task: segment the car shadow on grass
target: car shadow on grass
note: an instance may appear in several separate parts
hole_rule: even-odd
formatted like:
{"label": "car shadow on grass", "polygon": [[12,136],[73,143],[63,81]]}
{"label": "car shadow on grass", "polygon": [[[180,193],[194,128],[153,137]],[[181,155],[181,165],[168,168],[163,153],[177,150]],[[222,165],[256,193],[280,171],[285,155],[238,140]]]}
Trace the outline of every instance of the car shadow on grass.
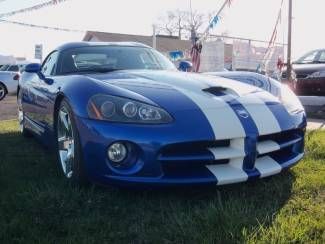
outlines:
{"label": "car shadow on grass", "polygon": [[54,153],[44,148],[33,138],[23,138],[18,132],[0,134],[0,150],[1,154],[0,165],[0,213],[0,239],[19,238],[33,242],[46,242],[46,240],[59,240],[71,242],[84,238],[84,242],[97,242],[101,240],[116,242],[184,242],[188,243],[215,242],[243,242],[249,235],[253,235],[261,225],[268,226],[272,224],[277,214],[290,198],[295,175],[289,171],[273,177],[235,185],[216,187],[191,187],[138,190],[113,187],[104,187],[96,185],[81,187],[71,184],[64,180],[55,159]]}

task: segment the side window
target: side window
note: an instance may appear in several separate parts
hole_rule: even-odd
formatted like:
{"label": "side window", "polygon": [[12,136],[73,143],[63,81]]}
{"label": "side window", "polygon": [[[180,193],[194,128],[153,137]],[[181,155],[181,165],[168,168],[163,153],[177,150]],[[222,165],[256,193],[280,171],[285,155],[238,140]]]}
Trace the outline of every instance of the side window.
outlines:
{"label": "side window", "polygon": [[19,67],[17,65],[13,65],[9,67],[8,71],[18,72],[19,71]]}
{"label": "side window", "polygon": [[56,51],[55,51],[47,57],[47,58],[44,62],[42,66],[42,72],[45,76],[49,76],[54,75],[55,70],[57,61],[58,52]]}
{"label": "side window", "polygon": [[320,62],[325,62],[325,51],[321,51],[323,52],[320,52],[318,60]]}

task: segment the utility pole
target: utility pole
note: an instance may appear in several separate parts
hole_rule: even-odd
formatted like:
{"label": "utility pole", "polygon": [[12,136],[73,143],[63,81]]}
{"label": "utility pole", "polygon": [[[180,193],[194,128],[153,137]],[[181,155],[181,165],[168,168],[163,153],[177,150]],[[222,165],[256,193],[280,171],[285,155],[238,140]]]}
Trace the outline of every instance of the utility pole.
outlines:
{"label": "utility pole", "polygon": [[156,25],[153,25],[153,32],[152,41],[152,45],[153,49],[156,49],[157,48],[157,44],[156,31]]}
{"label": "utility pole", "polygon": [[289,6],[288,23],[288,38],[287,55],[287,77],[289,82],[291,83],[292,81],[292,72],[291,55],[291,50],[292,44],[291,46],[292,38],[292,0],[289,0]]}

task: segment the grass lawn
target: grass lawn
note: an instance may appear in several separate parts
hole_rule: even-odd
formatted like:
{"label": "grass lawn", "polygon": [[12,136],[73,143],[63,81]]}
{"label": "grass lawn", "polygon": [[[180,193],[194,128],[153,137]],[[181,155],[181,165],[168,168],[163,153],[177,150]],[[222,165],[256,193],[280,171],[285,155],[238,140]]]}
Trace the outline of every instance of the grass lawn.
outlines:
{"label": "grass lawn", "polygon": [[24,139],[18,132],[16,121],[2,121],[0,125],[0,243],[243,243],[325,243],[325,131],[309,133],[307,137],[307,157],[291,170],[270,178],[247,183],[209,189],[203,188],[135,191],[110,187],[93,186],[81,188],[71,185],[62,178],[53,154],[43,148],[33,139]]}

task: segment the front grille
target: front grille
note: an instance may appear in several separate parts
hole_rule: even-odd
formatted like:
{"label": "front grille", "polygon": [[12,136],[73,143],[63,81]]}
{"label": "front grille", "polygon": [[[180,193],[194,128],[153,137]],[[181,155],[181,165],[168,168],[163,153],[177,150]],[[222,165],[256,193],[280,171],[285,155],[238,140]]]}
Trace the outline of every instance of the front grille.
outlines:
{"label": "front grille", "polygon": [[[226,167],[231,171],[238,171],[240,167],[233,166],[243,161],[242,169],[249,170],[253,170],[259,161],[267,162],[269,157],[280,164],[285,163],[289,160],[303,153],[303,140],[304,134],[303,130],[298,129],[296,130],[291,130],[278,133],[260,136],[254,139],[250,137],[216,141],[204,141],[185,143],[178,143],[165,146],[159,153],[157,158],[161,165],[163,170],[166,175],[181,174],[187,174],[191,175],[200,172],[206,168],[218,168]],[[247,145],[252,146],[257,149],[250,148],[247,152]]]}
{"label": "front grille", "polygon": [[181,143],[171,144],[167,146],[162,149],[158,156],[158,160],[165,165],[172,165],[177,167],[198,165],[221,164],[228,163],[228,159],[215,159],[210,149],[219,149],[221,150],[229,147],[230,143],[230,140],[220,140],[218,141],[201,141],[197,142]]}
{"label": "front grille", "polygon": [[286,131],[279,133],[271,134],[258,137],[257,147],[258,157],[269,156],[273,156],[284,153],[287,154],[297,154],[302,153],[303,149],[303,140],[304,132],[299,129],[293,130]]}
{"label": "front grille", "polygon": [[299,73],[301,74],[296,74],[297,79],[303,79],[307,78],[309,74]]}

